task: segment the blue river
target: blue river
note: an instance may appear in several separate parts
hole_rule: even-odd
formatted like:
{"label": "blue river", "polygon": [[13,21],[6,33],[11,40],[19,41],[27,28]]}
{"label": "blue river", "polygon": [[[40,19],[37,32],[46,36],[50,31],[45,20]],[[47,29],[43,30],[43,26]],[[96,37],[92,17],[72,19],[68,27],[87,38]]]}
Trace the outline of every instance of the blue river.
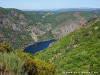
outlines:
{"label": "blue river", "polygon": [[52,42],[57,41],[55,39],[51,39],[51,40],[39,42],[33,43],[35,44],[30,45],[24,49],[24,52],[32,54],[36,54],[35,53],[45,49],[49,47],[49,46]]}

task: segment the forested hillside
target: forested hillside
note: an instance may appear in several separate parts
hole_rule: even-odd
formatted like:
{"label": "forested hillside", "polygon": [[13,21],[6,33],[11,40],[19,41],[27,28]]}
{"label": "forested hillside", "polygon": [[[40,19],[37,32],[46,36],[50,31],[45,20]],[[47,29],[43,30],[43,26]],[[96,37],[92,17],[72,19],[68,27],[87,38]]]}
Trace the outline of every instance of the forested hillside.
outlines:
{"label": "forested hillside", "polygon": [[[92,20],[80,28],[76,29],[75,31],[70,33],[57,41],[58,42],[53,43],[50,47],[45,50],[39,52],[35,54],[35,58],[36,57],[42,60],[43,61],[47,61],[45,62],[51,63],[55,65],[56,69],[58,75],[65,75],[67,71],[71,73],[67,75],[99,75],[100,73],[100,18],[98,18],[93,20]],[[71,74],[75,72],[76,72],[78,73],[76,74]],[[82,72],[84,72],[87,74],[82,74]]]}
{"label": "forested hillside", "polygon": [[13,48],[21,48],[21,47],[23,48],[30,44],[31,44],[38,41],[48,40],[54,38],[62,38],[60,37],[64,36],[73,31],[77,28],[81,26],[85,23],[92,19],[92,18],[96,18],[96,17],[100,16],[100,11],[96,10],[94,11],[90,10],[92,11],[64,11],[60,12],[48,11],[23,11],[15,9],[9,8],[10,9],[6,8],[0,8],[0,38],[1,38],[6,41],[10,43],[11,44]]}

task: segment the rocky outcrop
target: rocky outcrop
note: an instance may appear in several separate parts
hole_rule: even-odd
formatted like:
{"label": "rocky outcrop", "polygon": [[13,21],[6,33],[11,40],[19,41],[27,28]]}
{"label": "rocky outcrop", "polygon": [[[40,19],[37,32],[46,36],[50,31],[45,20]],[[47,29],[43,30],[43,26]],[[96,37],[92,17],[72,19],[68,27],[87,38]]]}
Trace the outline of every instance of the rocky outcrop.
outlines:
{"label": "rocky outcrop", "polygon": [[[91,12],[92,12],[93,15],[92,16],[88,14],[84,12],[77,11],[71,12],[72,11],[64,12],[28,12],[27,14],[27,12],[15,9],[10,9],[0,8],[0,37],[2,37],[2,38],[10,43],[12,44],[10,45],[15,45],[12,47],[24,47],[29,44],[32,43],[39,41],[44,40],[55,38],[60,38],[75,30],[76,29],[81,26],[85,24],[83,23],[87,23],[90,20],[90,18],[97,17],[99,15],[100,17],[99,11],[94,11],[89,12],[87,12],[91,14]],[[89,18],[89,20],[87,19]],[[97,13],[94,13],[95,12]],[[84,14],[86,15],[83,15]]]}

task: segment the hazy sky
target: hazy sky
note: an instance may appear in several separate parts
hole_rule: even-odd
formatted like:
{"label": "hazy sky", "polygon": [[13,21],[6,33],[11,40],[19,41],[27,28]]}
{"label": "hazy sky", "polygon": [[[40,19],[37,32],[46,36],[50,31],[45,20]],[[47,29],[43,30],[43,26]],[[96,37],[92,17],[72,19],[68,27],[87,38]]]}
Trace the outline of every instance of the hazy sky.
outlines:
{"label": "hazy sky", "polygon": [[100,0],[0,0],[0,7],[10,8],[25,9],[52,9],[67,8],[78,8],[83,7],[96,8],[100,8]]}

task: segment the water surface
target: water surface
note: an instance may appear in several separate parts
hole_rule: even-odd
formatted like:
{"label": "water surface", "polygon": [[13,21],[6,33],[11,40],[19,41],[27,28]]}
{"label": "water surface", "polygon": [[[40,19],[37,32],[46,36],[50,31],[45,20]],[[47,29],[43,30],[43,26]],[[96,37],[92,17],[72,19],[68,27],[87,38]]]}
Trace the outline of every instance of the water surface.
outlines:
{"label": "water surface", "polygon": [[47,48],[48,46],[49,48],[49,46],[52,42],[57,41],[55,39],[51,39],[51,40],[39,42],[33,43],[35,44],[30,45],[24,49],[24,52],[28,53],[35,54],[35,53]]}

